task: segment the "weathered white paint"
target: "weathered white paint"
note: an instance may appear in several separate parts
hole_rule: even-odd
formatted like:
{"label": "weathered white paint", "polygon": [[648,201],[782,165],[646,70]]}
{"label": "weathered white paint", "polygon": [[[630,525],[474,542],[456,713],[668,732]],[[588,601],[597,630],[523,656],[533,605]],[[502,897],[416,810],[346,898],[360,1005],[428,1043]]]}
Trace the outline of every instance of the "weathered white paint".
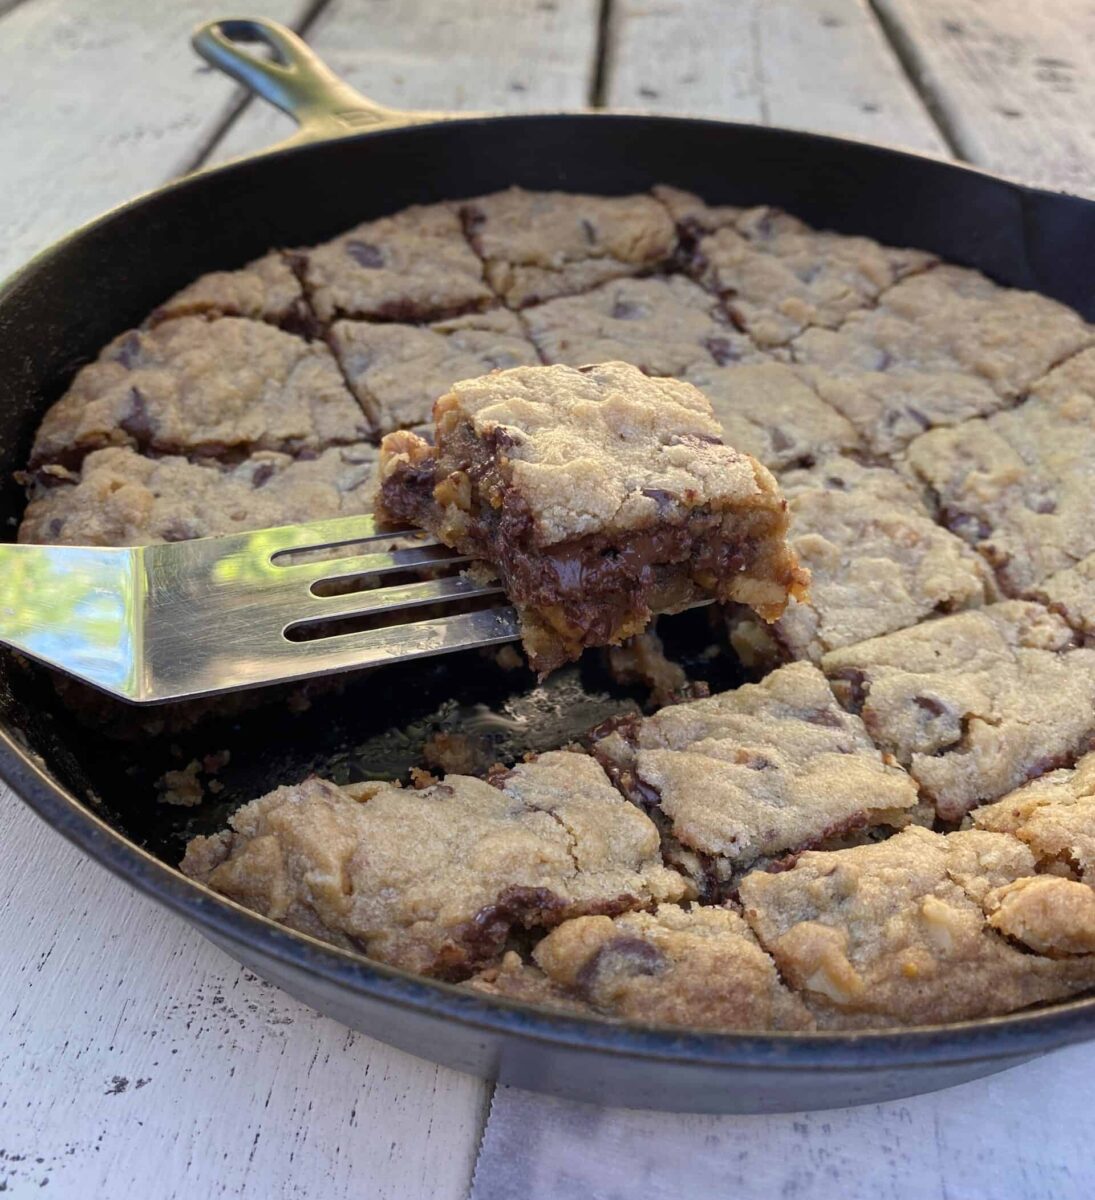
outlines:
{"label": "weathered white paint", "polygon": [[4,789],[0,797],[3,869],[0,873],[0,1014],[0,1191],[84,1200],[98,1196],[193,1198],[294,1196],[457,1200],[466,1195],[488,1092],[483,1083],[401,1053],[325,1019],[240,967],[183,923],[81,856]]}
{"label": "weathered white paint", "polygon": [[940,154],[946,150],[935,126],[905,75],[864,0],[637,0],[615,0],[610,23],[606,100],[609,105],[714,116],[856,136]]}
{"label": "weathered white paint", "polygon": [[[0,1181],[13,1195],[195,1197],[355,1196],[446,1200],[467,1195],[489,1088],[346,1031],[246,973],[184,925],[91,864],[0,789],[0,1152]],[[1011,1200],[1092,1195],[1090,1051],[1074,1051],[956,1092],[878,1108],[783,1118],[687,1118],[603,1112],[499,1092],[474,1186],[477,1200],[605,1195],[586,1186],[597,1159],[612,1158],[623,1194],[680,1195],[683,1164],[708,1168],[703,1194],[721,1195],[735,1160],[752,1161],[734,1192],[749,1200],[779,1193],[814,1200],[840,1195],[926,1200],[951,1193]],[[203,69],[185,45],[190,24],[226,12],[224,4],[182,0],[168,6],[133,0],[26,0],[9,11],[1,0],[0,272],[63,229],[192,163],[236,102],[231,86]],[[936,150],[943,145],[861,0],[616,0],[604,94],[609,103],[800,125]],[[580,106],[590,98],[599,6],[596,0],[387,0],[341,0],[322,11],[311,34],[324,56],[363,90],[392,106],[494,108]],[[992,88],[1024,92],[1024,70],[1043,88],[1000,128],[1032,127],[1052,145],[1073,135],[1090,156],[1091,93],[1066,65],[1091,60],[1089,8],[1056,0],[1037,5],[920,2],[929,15],[916,24],[912,0],[877,0],[917,40],[911,55],[947,77],[928,80],[964,153],[1007,169],[1021,169],[1028,152],[997,132]],[[215,149],[224,158],[288,133],[289,124],[253,105]],[[1008,55],[940,47],[944,7],[976,16],[976,45],[1011,46]],[[304,0],[264,0],[251,11],[296,21],[311,7]],[[1047,180],[1070,181],[1071,158],[1032,151]],[[545,1131],[518,1143],[521,1129]],[[951,1149],[967,1173],[956,1177]],[[1030,36],[1039,50],[1013,45]]]}
{"label": "weathered white paint", "polygon": [[[0,278],[22,263],[33,252],[77,224],[174,175],[196,156],[218,127],[237,94],[227,79],[210,74],[188,47],[189,30],[199,22],[225,13],[223,0],[173,0],[168,4],[137,0],[26,0],[0,18],[0,165]],[[292,23],[308,8],[307,0],[263,0],[262,6],[273,18]]]}
{"label": "weathered white paint", "polygon": [[1076,0],[875,0],[924,90],[940,114],[959,153],[973,162],[1028,181],[1091,195],[1095,187],[1095,6]]}
{"label": "weathered white paint", "polygon": [[[587,102],[595,70],[598,0],[462,0],[399,0],[331,0],[309,30],[308,41],[338,74],[381,104],[395,109],[441,111],[517,111],[583,107]],[[219,161],[264,147],[292,132],[292,121],[263,103],[252,103],[217,147],[211,161]]]}
{"label": "weathered white paint", "polygon": [[937,1093],[884,1104],[809,1113],[725,1117],[602,1109],[504,1088],[497,1089],[470,1200],[604,1200],[618,1196],[641,1196],[643,1200],[681,1200],[693,1197],[747,1200],[1089,1200],[1095,1187],[1089,1149],[1095,1133],[1095,1043],[1060,1052],[1014,1070]]}

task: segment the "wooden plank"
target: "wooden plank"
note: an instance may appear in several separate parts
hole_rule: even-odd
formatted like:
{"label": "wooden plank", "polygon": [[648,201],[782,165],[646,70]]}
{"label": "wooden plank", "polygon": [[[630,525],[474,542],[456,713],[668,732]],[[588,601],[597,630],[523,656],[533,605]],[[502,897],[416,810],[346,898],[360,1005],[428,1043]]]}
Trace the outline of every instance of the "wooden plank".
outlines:
{"label": "wooden plank", "polygon": [[1010,1071],[941,1092],[888,1103],[819,1112],[748,1116],[706,1116],[603,1109],[506,1088],[497,1089],[469,1200],[585,1200],[589,1197],[641,1196],[645,1200],[676,1200],[694,1197],[732,1197],[736,1200],[931,1200],[987,1198],[994,1200],[1088,1200],[1095,1192],[1090,1146],[1095,1133],[1095,1044],[1072,1047]]}
{"label": "wooden plank", "polygon": [[[381,0],[332,0],[309,30],[308,41],[337,74],[380,103],[398,109],[514,111],[580,107],[587,103],[596,72],[598,0],[509,0],[504,5],[488,0],[402,0],[397,5]],[[251,103],[210,158],[215,162],[257,150],[286,136],[294,130],[291,120],[263,103]]]}
{"label": "wooden plank", "polygon": [[864,0],[687,0],[616,0],[610,17],[605,97],[611,106],[719,117],[854,136],[944,154],[946,146],[928,112],[909,83]]}
{"label": "wooden plank", "polygon": [[0,797],[4,868],[0,876],[0,940],[5,968],[0,974],[0,1080],[0,1191],[82,1200],[89,1196],[180,1197],[255,1197],[294,1196],[458,1200],[467,1194],[487,1092],[483,1083],[403,1054],[319,1016],[231,961],[190,928],[91,863],[4,790]]}
{"label": "wooden plank", "polygon": [[1095,193],[1095,6],[1070,0],[874,0],[896,43],[962,156],[978,164],[1028,181],[1085,194]]}
{"label": "wooden plank", "polygon": [[[223,0],[177,0],[167,5],[131,0],[26,0],[0,18],[3,69],[0,73],[0,202],[0,278],[16,267],[34,251],[82,221],[175,174],[208,142],[239,93],[227,80],[212,76],[188,47],[189,31],[199,21],[225,13]],[[264,9],[274,18],[292,23],[308,9],[307,0],[265,0]]]}

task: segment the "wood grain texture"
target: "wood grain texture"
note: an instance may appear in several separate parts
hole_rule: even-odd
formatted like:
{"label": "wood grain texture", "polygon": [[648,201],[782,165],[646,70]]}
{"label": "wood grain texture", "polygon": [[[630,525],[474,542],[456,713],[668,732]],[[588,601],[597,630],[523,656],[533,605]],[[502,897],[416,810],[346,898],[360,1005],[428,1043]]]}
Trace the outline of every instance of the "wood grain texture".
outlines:
{"label": "wood grain texture", "polygon": [[920,87],[945,125],[959,154],[975,163],[1027,181],[1095,196],[1095,6],[1085,0],[898,0],[874,0]]}
{"label": "wood grain texture", "polygon": [[935,153],[946,152],[940,133],[904,73],[864,0],[659,0],[616,0],[610,17],[605,96],[607,105],[721,117],[862,137]]}
{"label": "wood grain texture", "polygon": [[[467,1194],[489,1088],[472,1079],[434,1067],[329,1022],[237,966],[189,928],[93,866],[0,789],[0,1012],[0,1185],[10,1195],[194,1197],[354,1197],[455,1200]],[[475,1200],[688,1195],[905,1200],[992,1195],[994,1200],[1070,1200],[1095,1194],[1091,1157],[1094,1051],[1072,1050],[992,1080],[900,1104],[788,1117],[700,1118],[597,1110],[507,1091],[497,1095],[475,1182]],[[201,66],[185,45],[191,23],[226,12],[222,2],[117,0],[0,0],[0,104],[0,273],[79,220],[177,172],[199,155],[239,100],[230,84]],[[939,151],[943,141],[861,0],[615,0],[603,97],[613,104],[797,125]],[[586,104],[594,76],[599,0],[331,0],[309,35],[328,60],[365,92],[392,106],[517,109]],[[1074,67],[1090,60],[1090,5],[926,2],[919,26],[910,0],[877,0],[888,19],[909,32],[902,48],[966,155],[998,166],[1017,125],[1030,125],[1033,140],[1073,137],[1090,161],[1090,93]],[[1026,84],[957,81],[971,55],[980,72],[1031,72],[1044,90],[1015,117],[997,114],[1008,134],[997,143],[989,90]],[[252,150],[291,131],[289,121],[253,103],[215,149],[219,159]],[[928,35],[945,6],[979,22],[974,50],[946,50]],[[296,21],[312,8],[305,0],[265,0],[255,10]],[[1035,163],[1049,183],[1076,169],[1056,151]],[[1020,43],[1028,36],[1040,46],[1038,63]],[[615,1174],[607,1189],[597,1182],[606,1164]]]}
{"label": "wood grain texture", "polygon": [[0,975],[0,1192],[84,1199],[100,1196],[207,1198],[279,1196],[460,1199],[467,1193],[487,1092],[481,1082],[401,1053],[325,1019],[240,967],[184,924],[97,867],[52,832],[4,789],[0,797],[4,865],[0,877],[0,931],[4,968]]}
{"label": "wood grain texture", "polygon": [[[222,0],[175,0],[170,4],[143,3],[138,0],[27,0],[0,17],[3,66],[0,76],[0,248],[0,278],[41,247],[75,225],[176,174],[212,135],[237,93],[232,84],[206,69],[188,47],[190,29],[198,22],[225,13]],[[292,23],[307,9],[306,0],[263,0],[268,15]]]}
{"label": "wood grain texture", "polygon": [[[581,107],[587,103],[595,72],[598,0],[450,0],[442,5],[433,0],[333,0],[322,11],[308,32],[308,41],[335,72],[382,105],[398,109],[509,111]],[[264,103],[253,101],[209,158],[213,163],[257,150],[292,133],[293,121]]]}
{"label": "wood grain texture", "polygon": [[497,1089],[469,1200],[606,1200],[639,1195],[644,1200],[679,1200],[684,1197],[732,1197],[736,1200],[1079,1200],[1090,1200],[1095,1188],[1089,1148],[1095,1133],[1095,1044],[1070,1048],[1010,1071],[941,1092],[889,1103],[820,1112],[758,1116],[704,1116],[603,1109],[505,1088]]}

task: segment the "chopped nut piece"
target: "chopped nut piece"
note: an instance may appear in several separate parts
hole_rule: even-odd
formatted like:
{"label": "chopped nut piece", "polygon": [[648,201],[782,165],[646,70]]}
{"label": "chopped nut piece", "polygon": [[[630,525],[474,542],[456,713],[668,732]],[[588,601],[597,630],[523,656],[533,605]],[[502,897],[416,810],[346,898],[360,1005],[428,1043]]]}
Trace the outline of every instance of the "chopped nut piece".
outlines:
{"label": "chopped nut piece", "polygon": [[1012,834],[1029,846],[1043,869],[1074,872],[1085,882],[1095,887],[1095,754],[1087,754],[1072,768],[1056,770],[1044,775],[993,804],[975,810],[971,817],[978,828]]}
{"label": "chopped nut piece", "polygon": [[1025,877],[987,894],[986,907],[990,913],[989,924],[1006,936],[1023,944],[1035,953],[1055,957],[1072,955],[1095,954],[1095,889],[1085,884],[1053,876]]}

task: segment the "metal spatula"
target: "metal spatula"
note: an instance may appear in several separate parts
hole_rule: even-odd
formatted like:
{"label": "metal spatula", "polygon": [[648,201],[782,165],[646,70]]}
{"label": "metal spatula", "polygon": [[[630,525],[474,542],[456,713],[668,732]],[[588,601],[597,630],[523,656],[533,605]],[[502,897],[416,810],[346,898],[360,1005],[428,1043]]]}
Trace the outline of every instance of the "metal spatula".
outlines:
{"label": "metal spatula", "polygon": [[[0,545],[0,641],[130,702],[147,703],[181,699],[510,641],[518,637],[516,612],[504,603],[474,611],[416,613],[423,606],[447,606],[502,594],[498,584],[482,584],[462,574],[390,584],[391,575],[435,573],[469,561],[417,531],[379,533],[371,516],[354,516],[236,535],[130,548]],[[342,632],[338,622],[359,617],[385,621],[382,627]]]}

